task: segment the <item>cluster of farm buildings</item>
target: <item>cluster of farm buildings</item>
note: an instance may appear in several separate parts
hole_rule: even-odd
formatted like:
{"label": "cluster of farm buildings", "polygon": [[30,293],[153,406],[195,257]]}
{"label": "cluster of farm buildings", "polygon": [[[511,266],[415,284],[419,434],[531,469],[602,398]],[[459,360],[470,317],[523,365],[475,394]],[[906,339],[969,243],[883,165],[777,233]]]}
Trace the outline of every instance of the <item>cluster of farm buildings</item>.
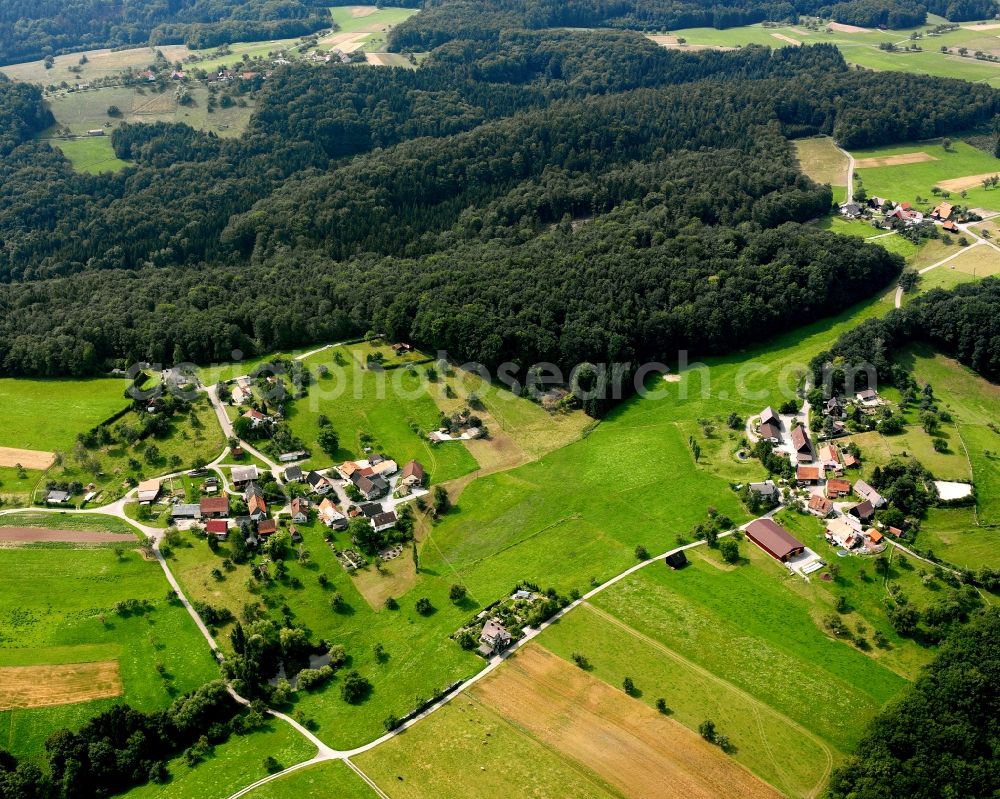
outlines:
{"label": "cluster of farm buildings", "polygon": [[943,201],[933,208],[928,216],[915,209],[907,202],[897,203],[878,197],[872,197],[862,203],[851,201],[840,206],[841,214],[849,219],[863,219],[871,221],[874,226],[887,230],[893,230],[900,226],[915,226],[927,221],[938,223],[944,231],[956,234],[961,231],[955,221],[959,217],[958,209],[953,204]]}

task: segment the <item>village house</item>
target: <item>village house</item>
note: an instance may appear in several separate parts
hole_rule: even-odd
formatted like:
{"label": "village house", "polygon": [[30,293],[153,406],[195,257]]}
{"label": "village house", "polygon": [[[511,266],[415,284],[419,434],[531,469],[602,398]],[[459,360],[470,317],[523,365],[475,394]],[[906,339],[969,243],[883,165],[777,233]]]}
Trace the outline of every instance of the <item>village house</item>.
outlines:
{"label": "village house", "polygon": [[263,497],[256,494],[250,494],[247,501],[248,512],[250,517],[253,521],[258,522],[263,519],[268,515],[268,510],[267,505]]}
{"label": "village house", "polygon": [[780,443],[780,428],[773,423],[762,423],[758,430],[761,440],[774,444]]}
{"label": "village house", "polygon": [[497,654],[506,649],[512,641],[512,637],[499,619],[494,618],[487,621],[483,628],[480,638],[481,645],[479,649],[480,653],[486,656]]}
{"label": "village house", "polygon": [[666,565],[675,570],[682,568],[688,563],[684,550],[681,550],[668,554],[665,558]]}
{"label": "village house", "polygon": [[853,526],[841,518],[835,518],[827,521],[825,532],[825,536],[830,543],[848,549],[850,549],[858,543],[860,539],[858,533]]}
{"label": "village house", "polygon": [[347,528],[348,524],[347,518],[340,512],[335,503],[328,498],[324,498],[318,507],[319,518],[327,527],[337,530],[342,530]]}
{"label": "village house", "polygon": [[309,519],[310,504],[307,498],[298,497],[292,500],[290,509],[292,520],[297,523],[307,523]]}
{"label": "village house", "polygon": [[304,540],[298,528],[293,525],[289,525],[289,533],[292,543],[300,543]]}
{"label": "village house", "polygon": [[954,234],[959,234],[961,230],[954,221],[949,220],[942,223],[942,229],[945,231]]}
{"label": "village house", "polygon": [[171,521],[184,520],[195,520],[201,518],[200,504],[190,504],[180,503],[172,506],[171,511]]}
{"label": "village house", "polygon": [[383,476],[390,476],[394,474],[398,471],[398,465],[394,460],[386,459],[372,464],[372,470],[373,474]]}
{"label": "village house", "polygon": [[826,488],[826,494],[828,498],[834,499],[849,495],[851,492],[851,483],[847,480],[834,478],[827,481]]}
{"label": "village house", "polygon": [[823,478],[823,471],[821,467],[817,466],[809,466],[799,465],[796,470],[796,480],[799,486],[818,485]]}
{"label": "village house", "polygon": [[377,502],[367,502],[359,505],[359,509],[364,516],[368,519],[371,519],[385,511],[381,503]]}
{"label": "village house", "polygon": [[873,388],[868,388],[861,391],[857,392],[855,396],[857,401],[865,408],[873,408],[878,407],[881,403],[878,393]]}
{"label": "village house", "polygon": [[346,480],[350,480],[355,472],[359,470],[359,465],[353,461],[347,461],[336,467],[336,470],[341,477]]}
{"label": "village house", "polygon": [[770,518],[755,519],[746,527],[745,532],[747,538],[756,544],[768,554],[782,562],[787,562],[789,558],[803,553],[805,548],[803,544],[796,539],[786,530]]}
{"label": "village house", "polygon": [[854,202],[850,202],[840,205],[840,211],[842,215],[849,219],[856,219],[861,216],[862,209],[860,205]]}
{"label": "village house", "polygon": [[407,463],[403,469],[400,480],[401,484],[411,488],[422,485],[425,478],[425,474],[424,469],[421,463],[414,459]]}
{"label": "village house", "polygon": [[295,451],[283,453],[278,456],[278,461],[282,463],[287,463],[307,458],[309,453],[303,449]]}
{"label": "village house", "polygon": [[825,518],[831,515],[834,509],[832,501],[824,496],[815,494],[810,497],[807,507],[809,511],[820,518]]}
{"label": "village house", "polygon": [[827,400],[825,407],[825,413],[830,416],[836,418],[842,418],[844,414],[844,409],[842,401],[836,397],[832,397]]}
{"label": "village house", "polygon": [[769,479],[761,482],[753,482],[749,483],[749,489],[763,498],[769,499],[777,494],[778,490],[773,480]]}
{"label": "village house", "polygon": [[792,447],[795,456],[798,462],[810,463],[813,459],[813,454],[811,445],[806,431],[803,425],[798,425],[792,429],[791,435]]}
{"label": "village house", "polygon": [[368,477],[355,472],[352,476],[352,481],[354,485],[364,498],[369,501],[384,495],[388,490],[388,484],[381,476],[375,475]]}
{"label": "village house", "polygon": [[869,521],[874,515],[875,508],[870,500],[866,500],[861,503],[855,505],[848,509],[848,513],[863,522]]}
{"label": "village house", "polygon": [[73,495],[69,492],[60,490],[49,490],[45,497],[45,502],[55,504],[63,504],[70,501]]}
{"label": "village house", "polygon": [[768,406],[760,413],[760,424],[772,424],[780,428],[781,425],[780,418],[775,412],[772,407]]}
{"label": "village house", "polygon": [[228,494],[215,497],[203,497],[200,501],[200,512],[202,517],[212,519],[228,516],[230,510]]}
{"label": "village house", "polygon": [[206,535],[215,535],[218,539],[227,539],[229,530],[228,523],[225,519],[212,519],[206,522],[205,527]]}
{"label": "village house", "polygon": [[860,460],[856,456],[849,452],[844,453],[844,466],[847,468],[860,468]]}
{"label": "village house", "polygon": [[138,488],[138,501],[142,504],[148,504],[156,501],[160,494],[161,488],[161,482],[157,479],[151,479],[139,483]]}
{"label": "village house", "polygon": [[241,466],[233,467],[231,471],[231,481],[237,489],[242,489],[249,483],[255,481],[259,478],[259,473],[255,464],[248,466]]}
{"label": "village house", "polygon": [[231,393],[232,402],[237,405],[241,405],[247,403],[252,399],[252,392],[249,387],[237,384],[232,390]]}
{"label": "village house", "polygon": [[397,521],[397,517],[394,511],[389,511],[377,515],[370,520],[370,524],[375,532],[383,532],[393,528]]}
{"label": "village house", "polygon": [[285,483],[302,482],[304,478],[304,474],[300,466],[297,465],[288,467],[284,470],[283,475]]}
{"label": "village house", "polygon": [[841,470],[843,467],[838,449],[835,445],[827,444],[820,448],[818,454],[818,462],[827,469]]}
{"label": "village house", "polygon": [[954,206],[947,202],[942,202],[933,209],[930,216],[936,220],[943,221],[949,220],[954,210]]}
{"label": "village house", "polygon": [[870,501],[875,508],[879,508],[885,505],[886,501],[876,490],[863,480],[857,480],[854,485],[854,491],[861,497]]}
{"label": "village house", "polygon": [[306,477],[306,481],[313,491],[321,495],[328,493],[333,487],[333,483],[326,477],[315,471],[310,471]]}
{"label": "village house", "polygon": [[249,419],[253,428],[256,428],[269,421],[270,418],[259,411],[255,409],[248,409],[243,415],[243,417]]}
{"label": "village house", "polygon": [[256,531],[259,536],[267,536],[275,533],[277,529],[276,521],[272,518],[265,518],[258,521]]}

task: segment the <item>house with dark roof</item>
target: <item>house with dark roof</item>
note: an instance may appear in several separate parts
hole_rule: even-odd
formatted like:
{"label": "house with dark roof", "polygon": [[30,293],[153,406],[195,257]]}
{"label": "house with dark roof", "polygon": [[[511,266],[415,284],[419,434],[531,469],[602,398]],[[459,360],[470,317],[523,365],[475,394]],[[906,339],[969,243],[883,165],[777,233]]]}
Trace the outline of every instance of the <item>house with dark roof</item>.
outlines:
{"label": "house with dark roof", "polygon": [[776,414],[772,407],[768,406],[760,413],[760,424],[772,424],[780,428],[781,423],[778,414]]}
{"label": "house with dark roof", "polygon": [[367,502],[361,504],[359,507],[362,513],[367,519],[371,519],[385,511],[381,503],[375,502]]}
{"label": "house with dark roof", "polygon": [[201,518],[200,505],[196,504],[179,503],[172,506],[171,511],[171,520],[192,520]]}
{"label": "house with dark roof", "polygon": [[840,399],[836,397],[832,397],[827,400],[825,408],[826,414],[836,418],[841,418],[844,413],[844,408]]}
{"label": "house with dark roof", "polygon": [[681,550],[667,555],[665,558],[666,565],[675,570],[682,568],[688,563],[685,552]]}
{"label": "house with dark roof", "polygon": [[231,471],[231,480],[235,487],[241,489],[248,483],[257,480],[260,475],[255,464],[248,466],[241,466],[233,467]]}
{"label": "house with dark roof", "polygon": [[366,500],[372,500],[384,495],[388,490],[388,484],[382,476],[374,475],[370,477],[360,474],[360,472],[355,472],[351,478],[354,485]]}
{"label": "house with dark roof", "polygon": [[425,471],[420,461],[412,460],[404,466],[400,480],[401,484],[411,488],[423,484],[425,477]]}
{"label": "house with dark roof", "polygon": [[509,646],[512,640],[512,636],[506,629],[501,620],[494,618],[487,621],[483,628],[480,638],[481,644],[479,650],[483,655],[488,656],[501,652]]}
{"label": "house with dark roof", "polygon": [[762,423],[759,428],[759,435],[762,440],[775,444],[780,442],[780,430],[774,423]]}
{"label": "house with dark roof", "polygon": [[777,492],[777,487],[773,481],[769,479],[761,482],[753,482],[749,483],[749,490],[765,498],[773,497]]}
{"label": "house with dark roof", "polygon": [[791,434],[792,448],[799,462],[811,462],[813,458],[812,448],[805,428],[801,425],[797,425],[792,430]]}
{"label": "house with dark roof", "polygon": [[874,515],[875,508],[870,500],[866,500],[863,502],[855,505],[848,510],[848,513],[863,522],[869,521]]}
{"label": "house with dark roof", "polygon": [[390,529],[394,527],[397,521],[397,517],[394,511],[389,511],[377,515],[371,519],[370,524],[375,532],[382,532]]}
{"label": "house with dark roof", "polygon": [[45,502],[55,504],[63,504],[67,502],[72,498],[72,494],[70,492],[58,490],[49,490],[45,497]]}
{"label": "house with dark roof", "polygon": [[785,529],[769,518],[763,518],[752,521],[745,529],[746,537],[756,544],[768,554],[782,562],[787,562],[789,558],[804,552],[805,546],[796,539]]}
{"label": "house with dark roof", "polygon": [[301,466],[295,465],[285,469],[283,474],[285,483],[300,482],[303,480],[304,476]]}
{"label": "house with dark roof", "polygon": [[332,482],[327,478],[315,471],[310,471],[306,477],[306,481],[313,491],[321,495],[329,492],[333,486]]}

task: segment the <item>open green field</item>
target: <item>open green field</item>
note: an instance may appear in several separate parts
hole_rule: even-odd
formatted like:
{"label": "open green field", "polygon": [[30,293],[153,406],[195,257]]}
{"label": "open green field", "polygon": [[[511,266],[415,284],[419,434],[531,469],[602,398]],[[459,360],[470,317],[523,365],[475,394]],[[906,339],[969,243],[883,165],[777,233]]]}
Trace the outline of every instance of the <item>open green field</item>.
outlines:
{"label": "open green field", "polygon": [[393,27],[417,13],[417,9],[386,6],[375,7],[362,5],[356,6],[346,5],[344,6],[334,6],[330,8],[332,18],[342,33],[367,32],[374,26],[386,26]]}
{"label": "open green field", "polygon": [[14,467],[0,467],[0,506],[11,503],[21,505],[28,504],[32,491],[44,472],[36,470],[26,470],[21,472]]}
{"label": "open green field", "polygon": [[[838,31],[827,27],[808,28],[804,25],[768,27],[759,24],[723,30],[708,28],[693,28],[671,31],[669,36],[650,36],[656,41],[671,48],[694,49],[709,47],[731,48],[754,44],[772,47],[798,46],[802,44],[831,43],[839,48],[847,62],[874,70],[907,72],[964,79],[1000,87],[1000,64],[973,59],[972,54],[979,49],[985,53],[1000,54],[999,30],[977,30],[974,23],[966,23],[958,30],[942,34],[930,34],[932,27],[943,20],[929,18],[928,24],[915,29],[886,31],[872,29],[855,32]],[[913,43],[921,46],[922,52],[890,52],[879,49],[879,44],[890,41],[900,47]],[[960,46],[969,49],[969,57],[962,57],[957,53]],[[914,32],[922,37],[912,42],[909,37]],[[683,45],[676,43],[679,36],[687,41]],[[948,53],[941,53],[942,45],[950,49]]]}
{"label": "open green field", "polygon": [[115,517],[92,513],[77,513],[24,510],[19,512],[0,515],[0,527],[32,527],[67,530],[95,531],[140,536],[137,530],[125,521]]}
{"label": "open green field", "polygon": [[523,787],[534,797],[573,797],[577,799],[610,799],[619,795],[593,776],[526,734],[483,704],[462,695],[401,735],[354,759],[365,772],[396,799],[463,799],[470,796],[483,797],[509,793],[511,786]]}
{"label": "open green field", "polygon": [[[161,45],[156,47],[140,47],[121,50],[100,49],[83,51],[55,56],[51,68],[47,70],[42,60],[0,67],[0,71],[12,79],[45,85],[58,85],[64,81],[71,85],[88,82],[117,75],[128,69],[141,70],[155,65],[157,49],[171,62],[182,60],[188,51],[184,45]],[[86,64],[78,63],[86,55]]]}
{"label": "open green field", "polygon": [[[367,343],[325,350],[304,360],[304,364],[316,373],[318,365],[325,364],[330,369],[329,376],[315,379],[306,398],[286,404],[286,418],[294,434],[304,440],[312,453],[310,466],[329,466],[351,458],[364,458],[366,445],[386,454],[402,465],[412,459],[420,460],[434,482],[441,482],[472,472],[479,466],[463,444],[432,445],[426,435],[439,427],[439,413],[421,369],[416,368],[366,369],[366,359],[373,347]],[[332,457],[322,451],[317,442],[320,415],[326,415],[340,437],[340,450]]]}
{"label": "open green field", "polygon": [[116,157],[109,136],[102,137],[85,137],[70,139],[50,140],[50,144],[60,150],[72,164],[75,170],[92,174],[98,174],[104,172],[116,172],[130,165],[130,163]]}
{"label": "open green field", "polygon": [[340,761],[332,761],[311,766],[292,773],[273,782],[264,785],[249,793],[250,799],[338,799],[373,799],[376,795],[348,765]]}
{"label": "open green field", "polygon": [[[1000,174],[1000,160],[964,142],[954,141],[948,151],[938,139],[932,142],[881,147],[851,152],[857,160],[919,153],[923,153],[935,159],[916,163],[857,169],[856,174],[862,179],[866,193],[899,202],[911,202],[917,210],[930,211],[939,201],[931,190],[943,181],[985,174]],[[957,190],[950,192],[952,203],[995,210],[1000,210],[1000,189],[985,190],[978,182],[966,190],[967,196],[963,199]]]}
{"label": "open green field", "polygon": [[810,178],[818,183],[830,184],[834,191],[834,201],[843,202],[846,198],[846,190],[848,159],[836,146],[830,137],[815,137],[792,141],[802,170]]}
{"label": "open green field", "polygon": [[150,783],[129,792],[127,796],[131,799],[223,799],[268,774],[263,763],[267,757],[274,757],[283,769],[315,756],[315,747],[289,725],[277,719],[269,718],[265,726],[248,735],[234,736],[224,743],[216,746],[205,760],[193,767],[188,766],[181,756],[167,763],[171,780],[161,785]]}
{"label": "open green field", "polygon": [[[831,747],[847,755],[857,743],[868,720],[905,687],[905,679],[853,647],[828,636],[815,624],[813,603],[799,593],[801,581],[751,545],[741,544],[751,562],[734,569],[720,569],[715,562],[693,557],[690,566],[676,573],[662,566],[649,567],[596,596],[592,604],[638,633],[642,642],[654,641],[745,692],[761,703],[800,724]],[[651,700],[665,690],[668,706],[674,699],[669,689],[677,663],[669,657],[662,657],[659,687],[648,689]],[[584,625],[582,638],[575,641],[576,648],[590,658],[589,625]],[[594,646],[593,656],[597,659],[617,656]]]}
{"label": "open green field", "polygon": [[3,424],[0,428],[0,446],[50,451],[70,448],[78,432],[88,430],[127,406],[124,394],[128,382],[117,379],[57,380],[35,380],[0,378],[0,406],[3,410]]}
{"label": "open green field", "polygon": [[[165,599],[168,585],[159,564],[143,560],[137,551],[126,551],[119,557],[112,547],[96,546],[36,546],[0,548],[0,666],[16,666],[118,661],[125,701],[139,709],[149,710],[168,705],[173,698],[217,677],[217,667],[208,647],[184,608]],[[117,700],[105,699],[72,704],[0,712],[0,747],[30,758],[41,754],[45,739],[59,727],[77,727],[93,715],[111,706]],[[128,599],[147,600],[152,606],[147,613],[121,616],[114,611],[115,603]],[[155,667],[159,662],[165,667],[162,676]],[[7,524],[13,517],[0,517]]]}

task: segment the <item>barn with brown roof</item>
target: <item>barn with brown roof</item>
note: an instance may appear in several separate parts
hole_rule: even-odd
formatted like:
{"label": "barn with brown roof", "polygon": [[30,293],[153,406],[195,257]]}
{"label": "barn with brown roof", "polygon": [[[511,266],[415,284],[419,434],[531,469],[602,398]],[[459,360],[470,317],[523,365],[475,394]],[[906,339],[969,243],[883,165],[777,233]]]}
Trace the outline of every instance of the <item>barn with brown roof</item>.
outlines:
{"label": "barn with brown roof", "polygon": [[785,563],[789,558],[802,553],[806,547],[786,530],[770,518],[756,519],[745,528],[745,535],[773,558]]}

